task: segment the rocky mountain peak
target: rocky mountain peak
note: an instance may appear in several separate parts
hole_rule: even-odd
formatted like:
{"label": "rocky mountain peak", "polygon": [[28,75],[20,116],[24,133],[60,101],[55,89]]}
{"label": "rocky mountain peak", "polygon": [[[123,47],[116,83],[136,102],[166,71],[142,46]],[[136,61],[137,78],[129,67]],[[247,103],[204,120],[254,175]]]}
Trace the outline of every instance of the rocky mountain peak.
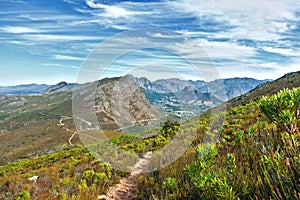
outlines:
{"label": "rocky mountain peak", "polygon": [[[161,113],[153,107],[146,98],[136,81],[129,76],[121,76],[123,77],[107,78],[103,79],[97,82],[96,91],[94,96],[89,95],[88,92],[91,91],[90,85],[81,88],[82,92],[79,98],[83,98],[83,104],[90,105],[94,100],[95,111],[100,125],[102,129],[106,129],[115,130],[121,129],[132,126],[137,123],[150,122],[160,117]],[[87,93],[83,92],[87,90]]]}

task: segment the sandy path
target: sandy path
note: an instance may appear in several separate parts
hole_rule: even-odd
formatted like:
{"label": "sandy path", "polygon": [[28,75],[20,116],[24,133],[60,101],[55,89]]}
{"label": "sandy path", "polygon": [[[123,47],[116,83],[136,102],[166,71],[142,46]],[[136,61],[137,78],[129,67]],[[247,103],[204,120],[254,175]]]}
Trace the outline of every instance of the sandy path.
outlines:
{"label": "sandy path", "polygon": [[66,116],[62,116],[62,117],[59,122],[58,125],[59,126],[64,127],[62,128],[68,132],[72,133],[72,134],[68,141],[70,145],[74,147],[74,143],[73,145],[72,140],[73,138],[77,132],[75,131],[73,131],[67,128],[63,122],[65,119],[73,119],[70,117]]}
{"label": "sandy path", "polygon": [[130,176],[122,178],[120,181],[120,183],[116,185],[109,188],[106,194],[107,195],[100,195],[97,199],[108,200],[129,200],[133,198],[134,197],[134,193],[136,190],[137,185],[136,184],[138,177],[143,171],[143,168],[147,167],[150,161],[152,152],[148,152],[142,157],[144,158],[140,158],[133,168],[132,172],[131,172]]}

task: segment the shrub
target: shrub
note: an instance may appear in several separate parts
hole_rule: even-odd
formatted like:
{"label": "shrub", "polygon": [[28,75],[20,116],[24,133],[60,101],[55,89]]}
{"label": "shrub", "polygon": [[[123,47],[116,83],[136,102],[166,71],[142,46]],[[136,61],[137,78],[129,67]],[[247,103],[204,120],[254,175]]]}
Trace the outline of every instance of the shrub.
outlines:
{"label": "shrub", "polygon": [[299,132],[299,126],[300,106],[300,88],[299,88],[291,90],[287,89],[283,90],[277,94],[274,95],[270,97],[263,97],[260,102],[260,108],[263,113],[274,123],[284,130],[288,131],[291,135],[292,134],[296,132]]}
{"label": "shrub", "polygon": [[22,191],[19,191],[16,197],[16,200],[30,200],[31,199],[30,192],[25,190],[20,190]]}

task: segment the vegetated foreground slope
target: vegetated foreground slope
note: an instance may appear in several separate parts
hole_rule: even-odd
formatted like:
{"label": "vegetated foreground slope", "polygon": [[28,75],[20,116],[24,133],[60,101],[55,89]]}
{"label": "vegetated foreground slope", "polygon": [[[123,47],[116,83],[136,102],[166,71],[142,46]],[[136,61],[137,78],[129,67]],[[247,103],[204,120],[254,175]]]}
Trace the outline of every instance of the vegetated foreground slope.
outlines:
{"label": "vegetated foreground slope", "polygon": [[[197,131],[197,136],[191,148],[179,159],[164,169],[139,179],[139,189],[137,193],[136,199],[258,199],[300,199],[300,133],[299,129],[300,125],[300,87],[292,90],[285,90],[275,95],[268,97],[259,98],[242,106],[232,107],[226,112],[204,117],[199,120]],[[216,129],[209,126],[211,121],[217,121],[221,119],[225,119],[223,127]],[[213,143],[219,135],[218,143]]]}
{"label": "vegetated foreground slope", "polygon": [[[101,160],[108,157],[114,162],[124,162],[123,154],[119,154],[121,150],[131,154],[134,152],[140,153],[153,151],[162,147],[170,142],[170,137],[175,134],[179,124],[175,122],[168,122],[159,130],[151,130],[157,131],[157,135],[142,139],[140,134],[147,134],[147,132],[136,135],[124,135],[112,138],[110,142],[108,140],[86,147],[68,147],[55,153],[31,159],[25,159],[6,165],[0,167],[0,199],[91,199],[95,199],[106,194],[110,197],[116,195],[122,199],[122,186],[115,186],[122,177],[128,176],[128,178],[121,179],[129,184],[134,184],[125,188],[130,188],[132,193],[136,188],[136,183],[137,177],[141,174],[139,170],[145,163],[145,159],[140,159],[137,157],[133,157],[135,165],[132,173],[121,172],[111,168],[110,164]],[[111,143],[119,147],[110,151],[105,150]],[[127,196],[136,196],[133,194],[128,194],[123,194]],[[30,178],[36,178],[36,181],[31,181]]]}
{"label": "vegetated foreground slope", "polygon": [[[125,173],[115,173],[108,163],[101,162],[96,159],[84,147],[77,147],[75,148],[62,150],[58,152],[32,159],[27,159],[8,165],[0,167],[0,199],[17,199],[21,200],[38,199],[97,199],[99,194],[105,193],[109,186],[117,184],[122,176],[128,175]],[[33,181],[29,180],[30,178],[36,176],[37,181]]]}

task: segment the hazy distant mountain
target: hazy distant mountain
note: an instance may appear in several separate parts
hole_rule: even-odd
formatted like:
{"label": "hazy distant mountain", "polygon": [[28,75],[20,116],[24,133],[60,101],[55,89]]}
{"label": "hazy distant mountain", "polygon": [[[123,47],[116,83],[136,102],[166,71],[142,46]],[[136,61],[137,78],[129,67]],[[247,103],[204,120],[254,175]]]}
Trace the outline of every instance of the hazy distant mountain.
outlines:
{"label": "hazy distant mountain", "polygon": [[200,100],[205,101],[211,101],[211,97],[210,93],[202,93],[198,90],[191,86],[186,86],[186,87],[179,91],[175,93],[178,98],[178,99],[186,101]]}
{"label": "hazy distant mountain", "polygon": [[256,87],[248,92],[244,94],[234,98],[226,102],[227,106],[237,106],[243,104],[241,103],[249,102],[255,99],[256,98],[263,96],[276,94],[276,93],[285,88],[287,88],[291,89],[296,87],[300,87],[300,71],[296,71],[298,72],[294,72],[288,73],[278,79],[261,84]]}
{"label": "hazy distant mountain", "polygon": [[[176,78],[166,79],[157,80],[152,82],[146,78],[142,77],[143,78],[137,78],[130,75],[129,76],[135,79],[139,86],[145,90],[151,90],[152,92],[163,93],[176,93],[180,92],[180,94],[186,93],[184,94],[188,95],[189,94],[195,97],[200,95],[200,93],[205,94],[210,93],[220,97],[224,101],[235,97],[243,94],[251,90],[260,84],[270,81],[271,80],[258,80],[251,78],[237,78],[223,79],[215,80],[210,82],[206,82],[201,80],[194,81],[190,80],[181,80]],[[186,92],[187,88],[189,88],[190,93]],[[198,95],[194,96],[195,91]],[[184,98],[190,98],[189,96]]]}
{"label": "hazy distant mountain", "polygon": [[[223,101],[230,99],[243,94],[251,90],[260,84],[270,81],[269,79],[265,80],[259,80],[251,78],[235,78],[223,79],[215,80],[210,82],[206,82],[202,80],[192,81],[194,80],[183,80],[176,78],[164,79],[160,79],[155,81],[151,81],[144,77],[138,78],[131,75],[125,75],[128,77],[134,79],[141,89],[142,88],[145,92],[166,94],[167,93],[177,93],[182,95],[184,93],[187,95],[193,95],[192,93],[188,94],[186,90],[192,87],[198,95],[195,95],[201,97],[200,93],[204,94],[213,94],[217,97]],[[79,88],[88,84],[82,84],[61,82],[44,90],[43,93],[52,93],[62,91],[71,91],[74,89]],[[190,98],[189,96],[184,98]],[[195,98],[192,99],[196,100]]]}
{"label": "hazy distant mountain", "polygon": [[[225,94],[226,99],[224,100],[228,100],[241,95],[253,89],[259,85],[266,82],[271,81],[270,79],[263,80],[259,80],[251,78],[231,78],[229,79],[221,79],[210,82],[207,84],[209,88],[209,89],[213,90],[212,92],[217,95]],[[219,88],[217,87],[223,84],[223,88]],[[203,92],[202,88],[197,88],[202,92]],[[206,87],[204,90],[205,91]]]}
{"label": "hazy distant mountain", "polygon": [[50,85],[42,84],[41,85],[37,84],[29,84],[27,85],[8,86],[0,86],[0,94],[14,95],[21,94],[39,94],[46,89],[50,87]]}

